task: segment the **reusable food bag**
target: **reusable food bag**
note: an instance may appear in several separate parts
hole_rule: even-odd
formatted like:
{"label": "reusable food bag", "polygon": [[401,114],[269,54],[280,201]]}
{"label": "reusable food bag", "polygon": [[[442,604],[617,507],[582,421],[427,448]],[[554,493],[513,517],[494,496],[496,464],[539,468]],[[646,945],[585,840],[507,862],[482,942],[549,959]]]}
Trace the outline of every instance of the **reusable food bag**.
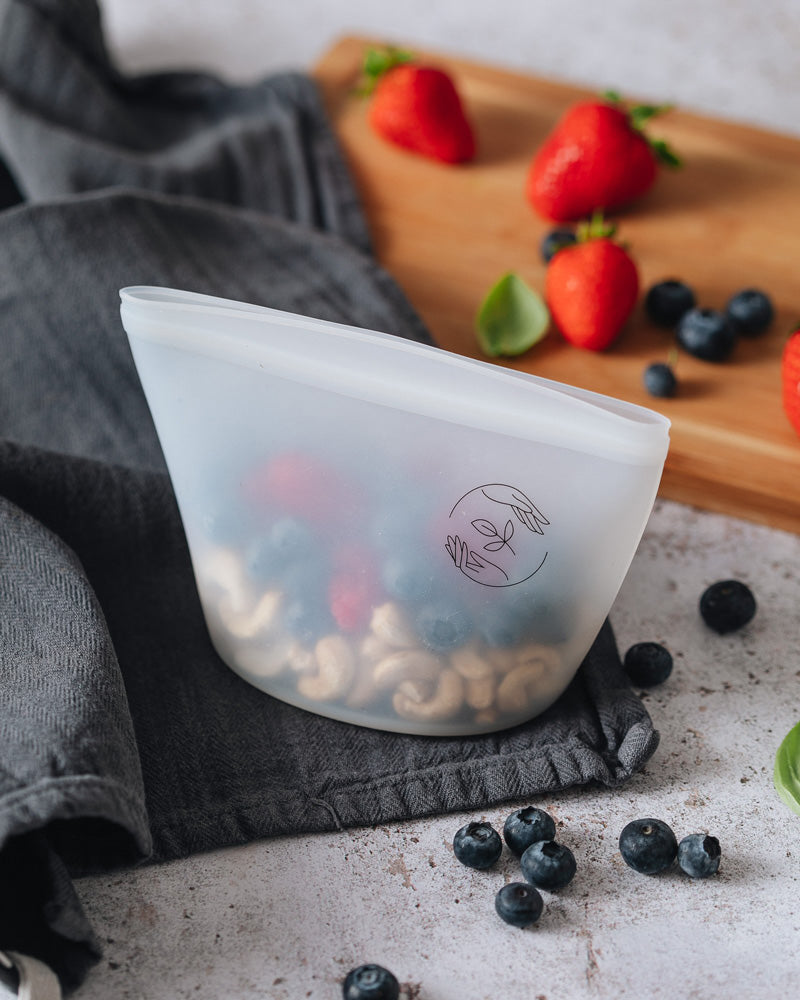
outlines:
{"label": "reusable food bag", "polygon": [[482,733],[514,725],[541,713],[564,691],[597,635],[626,574],[653,505],[668,447],[668,420],[648,409],[391,336],[261,307],[172,289],[123,288],[121,316],[177,495],[208,630],[221,659],[243,678],[274,697],[333,718],[386,730],[436,735]]}

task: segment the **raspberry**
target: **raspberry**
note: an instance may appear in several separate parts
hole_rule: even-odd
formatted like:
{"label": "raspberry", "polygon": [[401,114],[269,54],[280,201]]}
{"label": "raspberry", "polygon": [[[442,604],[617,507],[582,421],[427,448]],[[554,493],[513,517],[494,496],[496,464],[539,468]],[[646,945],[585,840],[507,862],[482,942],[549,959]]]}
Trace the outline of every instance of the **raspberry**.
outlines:
{"label": "raspberry", "polygon": [[339,547],[333,554],[334,571],[328,587],[329,609],[340,629],[345,632],[357,632],[366,627],[373,608],[382,600],[382,590],[376,565],[370,550],[363,546],[353,544]]}

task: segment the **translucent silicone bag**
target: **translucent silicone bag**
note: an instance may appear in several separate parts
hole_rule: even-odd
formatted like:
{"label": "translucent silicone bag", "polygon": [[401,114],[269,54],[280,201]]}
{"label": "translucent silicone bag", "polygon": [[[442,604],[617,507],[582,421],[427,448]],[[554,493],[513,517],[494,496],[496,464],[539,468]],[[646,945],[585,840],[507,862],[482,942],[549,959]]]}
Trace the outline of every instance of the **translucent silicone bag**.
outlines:
{"label": "translucent silicone bag", "polygon": [[121,316],[173,481],[209,633],[224,663],[270,695],[326,716],[383,729],[426,734],[469,734],[509,727],[542,712],[565,690],[600,629],[627,571],[652,508],[668,447],[668,420],[650,410],[379,333],[177,290],[138,287],[122,289]]}

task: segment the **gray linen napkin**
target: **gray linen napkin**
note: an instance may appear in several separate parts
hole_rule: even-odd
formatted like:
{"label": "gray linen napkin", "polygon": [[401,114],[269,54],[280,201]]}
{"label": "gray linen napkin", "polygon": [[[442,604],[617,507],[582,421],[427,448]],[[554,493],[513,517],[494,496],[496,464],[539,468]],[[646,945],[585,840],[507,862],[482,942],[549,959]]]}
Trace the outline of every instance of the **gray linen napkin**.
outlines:
{"label": "gray linen napkin", "polygon": [[649,759],[659,739],[644,707],[625,680],[609,624],[605,625],[571,687],[549,711],[531,723],[487,737],[432,739],[381,733],[317,717],[263,695],[227,669],[214,652],[204,626],[176,504],[118,315],[118,288],[135,283],[190,289],[382,330],[429,343],[429,335],[396,284],[370,257],[367,231],[354,189],[310,78],[286,73],[249,87],[230,87],[205,75],[172,73],[127,80],[108,61],[93,0],[0,0],[0,150],[26,203],[0,212],[0,886],[0,947],[37,956],[55,968],[67,990],[78,984],[101,952],[70,881],[73,876],[145,860],[155,861],[277,834],[329,830],[485,806],[590,782],[619,784]]}

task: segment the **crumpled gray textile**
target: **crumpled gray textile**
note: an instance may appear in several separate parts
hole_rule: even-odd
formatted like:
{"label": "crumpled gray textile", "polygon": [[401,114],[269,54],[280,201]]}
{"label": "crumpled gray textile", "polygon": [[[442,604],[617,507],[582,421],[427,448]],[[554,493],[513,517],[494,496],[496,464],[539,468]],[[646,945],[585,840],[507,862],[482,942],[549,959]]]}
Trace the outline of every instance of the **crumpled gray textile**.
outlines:
{"label": "crumpled gray textile", "polygon": [[0,212],[0,884],[0,947],[36,956],[55,968],[66,990],[76,987],[99,956],[100,946],[74,892],[73,876],[149,860],[161,860],[263,837],[388,822],[534,796],[582,783],[618,784],[644,764],[659,739],[646,710],[625,679],[609,624],[605,626],[571,687],[549,711],[529,724],[481,738],[426,738],[383,733],[318,717],[259,693],[223,665],[211,646],[202,617],[174,495],[119,319],[118,288],[139,283],[184,288],[382,330],[427,343],[431,337],[395,282],[373,260],[358,198],[310,76],[284,73],[249,87],[232,87],[205,75],[165,73],[128,80],[109,61],[93,0],[0,0],[0,151],[24,202]]}

